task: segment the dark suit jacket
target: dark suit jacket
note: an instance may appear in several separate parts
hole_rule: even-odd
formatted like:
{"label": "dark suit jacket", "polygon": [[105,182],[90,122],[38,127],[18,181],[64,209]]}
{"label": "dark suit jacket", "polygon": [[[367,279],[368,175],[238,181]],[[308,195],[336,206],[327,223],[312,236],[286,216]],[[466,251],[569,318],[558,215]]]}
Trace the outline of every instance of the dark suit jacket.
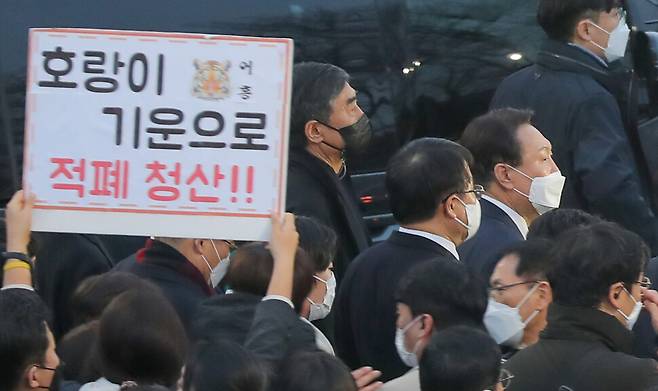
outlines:
{"label": "dark suit jacket", "polygon": [[396,306],[394,295],[401,278],[415,265],[442,257],[455,258],[450,252],[438,244],[426,238],[406,233],[394,232],[387,240],[372,247],[356,258],[350,266],[339,289],[335,304],[336,318],[336,350],[338,355],[349,366],[354,369],[366,365],[371,366],[384,373],[379,380],[386,381],[402,375],[410,369],[400,360],[394,343],[396,324]]}
{"label": "dark suit jacket", "polygon": [[129,271],[140,277],[149,280],[159,287],[170,302],[178,314],[189,335],[191,331],[192,321],[201,302],[209,297],[214,293],[201,273],[182,254],[172,247],[162,242],[155,240],[143,253],[143,257],[138,257],[136,262]]}
{"label": "dark suit jacket", "polygon": [[523,236],[514,222],[504,211],[489,201],[482,199],[480,201],[482,209],[482,217],[480,227],[476,235],[462,244],[458,249],[461,260],[472,270],[482,278],[484,282],[488,282],[489,278],[492,273],[494,268],[500,257],[500,253],[507,247],[517,242],[525,240]]}

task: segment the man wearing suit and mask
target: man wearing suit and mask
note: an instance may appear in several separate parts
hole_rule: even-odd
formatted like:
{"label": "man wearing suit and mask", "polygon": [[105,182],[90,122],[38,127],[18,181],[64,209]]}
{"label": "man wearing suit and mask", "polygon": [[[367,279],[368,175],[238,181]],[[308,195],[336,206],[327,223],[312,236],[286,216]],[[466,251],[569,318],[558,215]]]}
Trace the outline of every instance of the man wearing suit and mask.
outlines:
{"label": "man wearing suit and mask", "polygon": [[424,262],[460,262],[456,246],[474,235],[478,228],[480,220],[480,208],[478,199],[484,188],[474,184],[469,167],[473,160],[467,149],[451,141],[433,138],[424,138],[413,141],[405,146],[391,159],[386,175],[386,185],[393,214],[401,228],[385,241],[365,251],[351,264],[339,289],[336,301],[336,348],[338,356],[353,368],[369,365],[383,372],[380,380],[385,381],[401,376],[410,369],[399,357],[395,346],[396,304],[394,294],[400,280],[414,266]]}
{"label": "man wearing suit and mask", "polygon": [[514,109],[498,109],[475,119],[468,125],[460,141],[474,156],[473,173],[475,181],[484,185],[486,192],[482,200],[482,223],[477,235],[473,239],[460,246],[459,251],[463,261],[486,282],[489,278],[503,250],[510,245],[525,240],[530,224],[540,215],[559,206],[565,180],[552,158],[552,144],[531,124],[532,112]]}

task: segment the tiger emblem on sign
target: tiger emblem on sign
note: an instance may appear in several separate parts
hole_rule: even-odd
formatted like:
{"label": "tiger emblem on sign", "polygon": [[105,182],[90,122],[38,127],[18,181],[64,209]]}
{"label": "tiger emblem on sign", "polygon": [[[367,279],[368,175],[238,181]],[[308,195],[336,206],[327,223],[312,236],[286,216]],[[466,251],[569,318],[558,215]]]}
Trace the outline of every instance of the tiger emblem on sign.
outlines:
{"label": "tiger emblem on sign", "polygon": [[203,99],[214,100],[219,100],[228,97],[230,93],[230,84],[229,71],[231,64],[228,60],[223,62],[212,60],[203,61],[195,60],[194,63],[196,70],[193,82],[193,96]]}

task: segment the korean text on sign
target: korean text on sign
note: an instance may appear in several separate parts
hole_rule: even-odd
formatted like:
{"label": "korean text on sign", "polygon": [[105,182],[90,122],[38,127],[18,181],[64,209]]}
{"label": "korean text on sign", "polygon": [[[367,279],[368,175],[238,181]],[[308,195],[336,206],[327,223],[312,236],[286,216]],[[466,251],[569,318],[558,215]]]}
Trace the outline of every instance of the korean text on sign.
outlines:
{"label": "korean text on sign", "polygon": [[31,29],[30,37],[26,115],[26,152],[24,162],[24,187],[38,196],[33,223],[35,230],[187,237],[204,237],[255,240],[268,238],[270,216],[284,210],[291,73],[293,43],[288,39],[74,29]]}

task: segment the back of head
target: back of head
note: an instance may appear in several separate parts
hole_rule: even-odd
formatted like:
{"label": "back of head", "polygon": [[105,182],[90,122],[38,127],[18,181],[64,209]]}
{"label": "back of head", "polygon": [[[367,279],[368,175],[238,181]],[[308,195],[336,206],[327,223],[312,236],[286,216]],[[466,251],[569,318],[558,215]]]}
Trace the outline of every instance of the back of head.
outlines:
{"label": "back of head", "polygon": [[63,336],[59,342],[57,348],[57,352],[61,360],[67,364],[60,368],[60,375],[63,380],[68,380],[75,381],[80,384],[91,382],[101,377],[101,375],[98,365],[97,346],[98,333],[100,322],[95,320],[76,327]]}
{"label": "back of head", "polygon": [[555,303],[568,306],[575,306],[589,308],[596,308],[607,296],[611,285],[620,281],[630,287],[637,279],[644,268],[649,256],[649,249],[639,236],[612,223],[600,223],[587,227],[580,227],[567,231],[556,240],[561,244],[555,247],[551,254],[554,264],[548,275],[549,281],[553,290],[553,299]]}
{"label": "back of head", "polygon": [[500,370],[501,354],[498,346],[490,336],[479,329],[465,326],[456,326],[435,333],[430,342],[423,352],[419,366],[421,391],[481,391],[489,388],[493,390],[498,382]]}
{"label": "back of head", "polygon": [[99,353],[103,376],[115,384],[121,384],[125,381],[133,381],[139,384],[158,384],[168,386],[175,384],[179,376],[184,359],[187,341],[184,329],[176,312],[164,296],[157,292],[140,292],[132,290],[120,295],[111,302],[103,312],[100,322],[99,333]]}
{"label": "back of head", "polygon": [[572,38],[577,23],[584,18],[589,17],[594,17],[597,12],[609,12],[615,7],[620,5],[620,0],[540,0],[537,13],[537,19],[539,24],[550,38],[558,41],[567,42]]}
{"label": "back of head", "polygon": [[232,391],[265,391],[269,383],[269,368],[256,357],[236,343],[228,341],[202,341],[196,345],[186,364],[183,387],[183,391],[215,391],[219,390]]}
{"label": "back of head", "polygon": [[47,323],[47,309],[35,293],[24,289],[10,289],[0,291],[0,389],[11,391],[17,388],[27,368],[33,364],[43,364],[48,346]]}
{"label": "back of head", "polygon": [[86,279],[77,287],[71,299],[71,307],[75,325],[79,325],[92,320],[98,319],[107,305],[116,297],[122,293],[131,289],[142,290],[157,290],[158,288],[149,282],[140,278],[134,274],[123,272],[109,272],[102,274],[93,276]]}
{"label": "back of head", "polygon": [[312,62],[304,62],[295,65],[293,69],[293,81],[291,103],[290,142],[291,149],[304,149],[307,143],[304,128],[307,121],[316,120],[328,123],[331,112],[331,103],[340,93],[349,81],[349,75],[342,69],[332,64]]}
{"label": "back of head", "polygon": [[472,157],[469,151],[462,146],[449,140],[434,138],[422,138],[410,142],[398,151],[390,160],[386,174],[386,185],[393,214],[396,220],[401,224],[410,224],[424,221],[433,217],[442,201],[448,196],[453,193],[465,190],[467,183],[467,177],[466,166],[472,164]]}
{"label": "back of head", "polygon": [[284,361],[278,372],[277,384],[274,388],[275,391],[357,391],[357,387],[348,367],[335,357],[327,353],[319,351],[299,351]]}
{"label": "back of head", "polygon": [[455,325],[464,324],[481,327],[487,304],[487,292],[484,284],[462,264],[446,257],[425,262],[412,268],[400,282],[396,295],[396,302],[405,304],[410,307],[413,317],[423,314],[428,314],[433,317],[436,329],[443,329]]}
{"label": "back of head", "polygon": [[572,228],[589,226],[595,224],[604,222],[604,220],[598,217],[581,210],[566,208],[557,208],[539,216],[530,226],[526,239],[544,238],[553,240],[566,231]]}
{"label": "back of head", "polygon": [[[240,247],[231,258],[231,262],[225,280],[229,288],[237,292],[248,293],[261,296],[266,295],[273,268],[273,258],[265,243],[252,243]],[[300,247],[295,257],[292,301],[297,311],[301,309],[302,304],[312,287],[313,281],[314,267],[311,261],[304,251]]]}
{"label": "back of head", "polygon": [[469,123],[461,137],[460,144],[467,148],[473,155],[474,162],[472,166],[472,172],[475,182],[487,186],[494,178],[494,167],[501,162],[514,166],[521,164],[522,157],[520,141],[517,136],[517,131],[520,126],[530,123],[533,114],[531,111],[506,108],[491,111],[475,119]]}
{"label": "back of head", "polygon": [[299,234],[299,247],[303,249],[313,263],[315,272],[321,272],[327,269],[336,255],[336,249],[337,237],[335,232],[329,227],[321,223],[316,218],[301,216],[296,216],[295,221],[296,228]]}

